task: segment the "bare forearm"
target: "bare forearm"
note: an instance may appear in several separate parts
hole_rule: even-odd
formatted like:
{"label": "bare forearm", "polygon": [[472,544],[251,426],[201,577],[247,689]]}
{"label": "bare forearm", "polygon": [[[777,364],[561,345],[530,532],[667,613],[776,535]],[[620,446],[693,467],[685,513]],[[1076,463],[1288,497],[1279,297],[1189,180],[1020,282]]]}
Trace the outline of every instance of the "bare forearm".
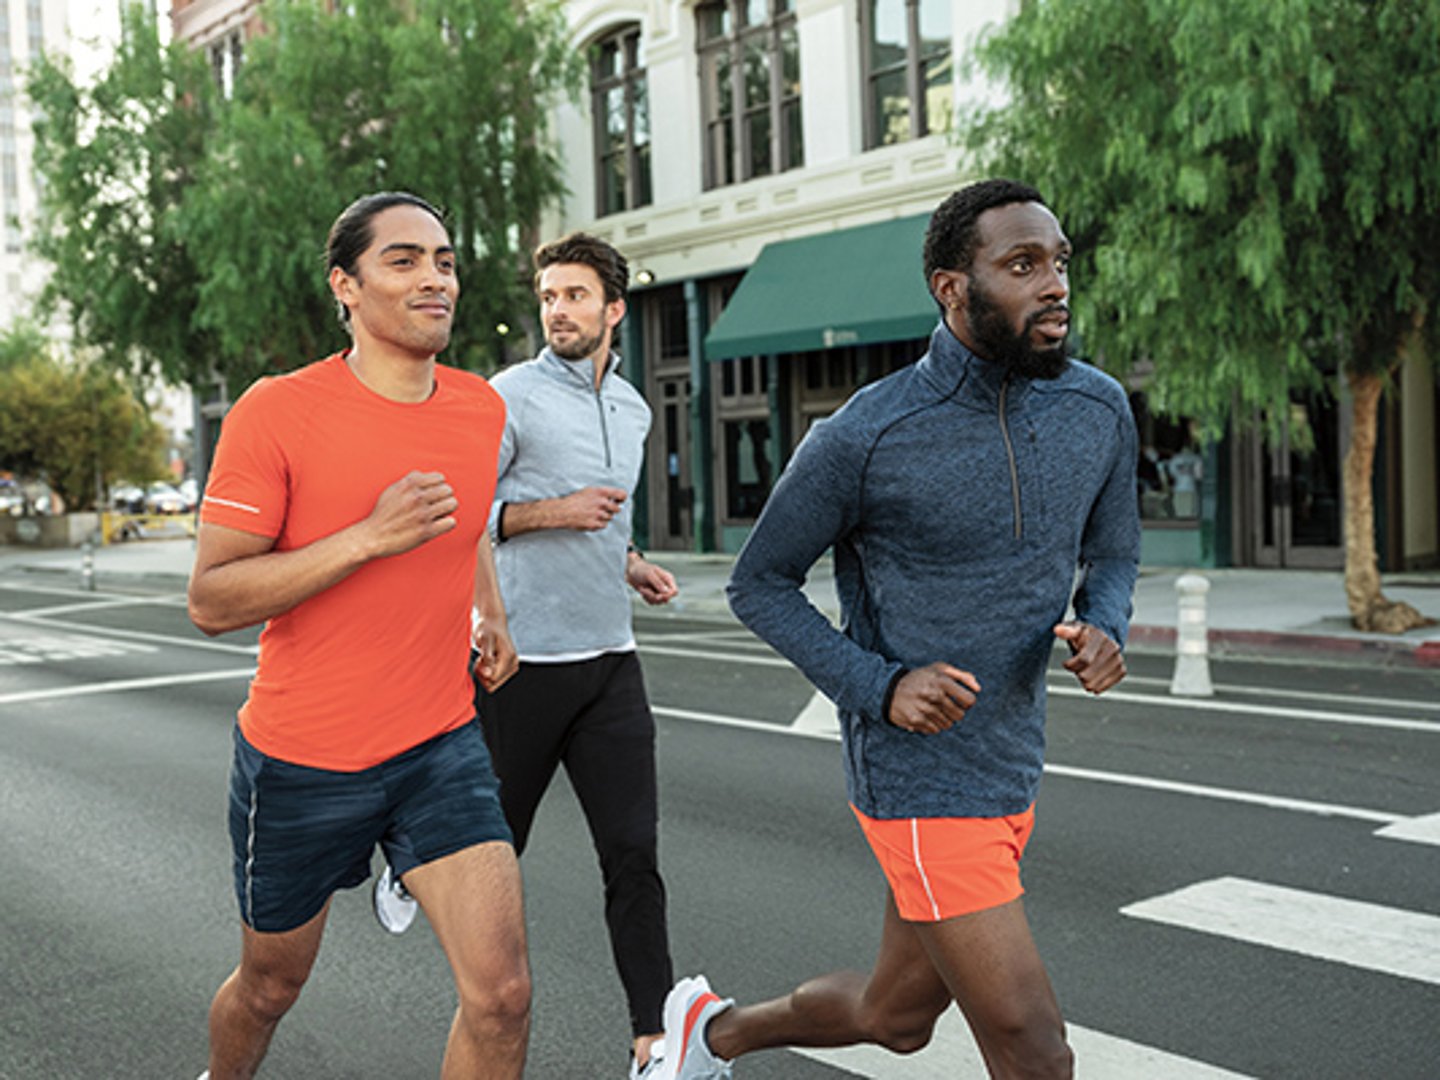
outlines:
{"label": "bare forearm", "polygon": [[473,602],[474,606],[483,618],[505,620],[505,612],[497,575],[494,567],[492,546],[488,535],[482,537],[478,545]]}
{"label": "bare forearm", "polygon": [[562,520],[561,509],[562,500],[557,498],[505,504],[500,524],[500,533],[506,540],[525,533],[549,529],[567,527]]}
{"label": "bare forearm", "polygon": [[189,594],[190,617],[201,630],[212,635],[258,624],[285,612],[339,582],[373,558],[362,530],[355,525],[301,548],[287,551],[268,551],[209,566],[192,577]]}

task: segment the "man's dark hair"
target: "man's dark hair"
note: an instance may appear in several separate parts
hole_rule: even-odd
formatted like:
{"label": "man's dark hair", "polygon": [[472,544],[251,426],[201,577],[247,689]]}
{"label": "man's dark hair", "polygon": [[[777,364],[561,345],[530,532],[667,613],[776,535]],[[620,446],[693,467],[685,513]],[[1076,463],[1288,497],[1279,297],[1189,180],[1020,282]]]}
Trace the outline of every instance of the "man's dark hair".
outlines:
{"label": "man's dark hair", "polygon": [[534,285],[538,289],[540,276],[547,267],[559,264],[582,264],[596,271],[602,284],[606,303],[627,299],[629,279],[628,261],[616,248],[604,240],[583,232],[574,232],[535,249],[533,256],[535,271]]}
{"label": "man's dark hair", "polygon": [[[393,207],[405,205],[418,207],[434,216],[443,226],[445,222],[442,212],[419,196],[406,192],[379,192],[358,198],[343,211],[332,226],[327,239],[327,273],[338,267],[351,277],[358,277],[358,259],[374,240],[373,219],[380,213]],[[337,301],[340,323],[348,325],[350,317],[348,307]]]}
{"label": "man's dark hair", "polygon": [[1033,202],[1044,204],[1044,199],[1036,188],[1016,181],[996,178],[977,182],[955,191],[935,210],[927,229],[923,250],[925,279],[928,287],[934,271],[941,270],[969,271],[979,244],[978,220],[985,211],[1014,203]]}

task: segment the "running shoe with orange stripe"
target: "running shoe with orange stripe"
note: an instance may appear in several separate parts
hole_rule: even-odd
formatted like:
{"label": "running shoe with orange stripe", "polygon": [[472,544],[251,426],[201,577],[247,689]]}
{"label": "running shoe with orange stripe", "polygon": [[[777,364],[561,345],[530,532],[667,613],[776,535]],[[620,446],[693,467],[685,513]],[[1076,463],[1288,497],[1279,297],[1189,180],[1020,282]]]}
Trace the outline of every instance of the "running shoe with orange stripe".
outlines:
{"label": "running shoe with orange stripe", "polygon": [[704,975],[680,980],[668,994],[664,1005],[665,1051],[655,1075],[655,1080],[729,1080],[732,1076],[731,1064],[717,1057],[710,1049],[705,1037],[705,1029],[714,1017],[733,1005],[733,999],[721,999],[713,992]]}

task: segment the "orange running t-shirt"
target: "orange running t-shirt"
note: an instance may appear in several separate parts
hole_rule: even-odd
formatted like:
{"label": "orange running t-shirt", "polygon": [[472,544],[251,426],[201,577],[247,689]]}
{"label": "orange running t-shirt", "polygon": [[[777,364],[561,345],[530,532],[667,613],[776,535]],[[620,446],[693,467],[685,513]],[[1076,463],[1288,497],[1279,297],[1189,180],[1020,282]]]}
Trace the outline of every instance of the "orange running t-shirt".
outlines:
{"label": "orange running t-shirt", "polygon": [[470,617],[477,550],[493,497],[504,416],[503,399],[478,375],[436,365],[436,390],[424,403],[396,403],[365,388],[339,354],[288,374],[261,380],[249,388],[226,415],[201,511],[201,521],[274,538],[276,552],[300,548],[367,517],[382,490],[411,471],[442,472],[458,496],[457,528],[404,553],[371,561],[337,584],[269,620],[261,635],[258,668],[238,717],[246,739],[265,754],[300,765],[342,771],[365,769],[467,721],[473,716],[472,687],[467,669]]}

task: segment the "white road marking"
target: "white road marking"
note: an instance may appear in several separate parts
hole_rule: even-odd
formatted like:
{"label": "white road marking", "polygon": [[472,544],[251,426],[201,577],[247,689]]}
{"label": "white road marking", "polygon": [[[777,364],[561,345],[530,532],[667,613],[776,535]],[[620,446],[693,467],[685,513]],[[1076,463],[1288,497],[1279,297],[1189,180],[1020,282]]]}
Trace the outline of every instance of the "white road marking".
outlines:
{"label": "white road marking", "polygon": [[144,689],[153,689],[165,687],[253,677],[255,668],[248,668],[178,675],[148,677],[28,691],[0,694],[0,706],[18,703],[76,697]]}
{"label": "white road marking", "polygon": [[1343,817],[1389,825],[1406,819],[1403,815],[1377,810],[1304,800],[1266,794],[1077,767],[1047,763],[1044,767],[1046,773],[1072,778],[1243,803],[1331,817]]}
{"label": "white road marking", "polygon": [[[1389,825],[1408,820],[1405,815],[1380,810],[1304,800],[1281,796],[1119,773],[1047,763],[1043,771],[1058,776],[1261,806],[1268,808],[1313,814],[1318,816],[1346,818]],[[790,725],[699,711],[652,705],[653,714],[758,732],[839,742],[839,728],[827,729],[811,720],[802,726],[798,721]],[[801,717],[814,706],[813,698]]]}
{"label": "white road marking", "polygon": [[1389,717],[1223,701],[1212,699],[1183,698],[1133,693],[1113,689],[1098,698],[1077,686],[1049,686],[1048,693],[1056,696],[1084,698],[1102,703],[1111,702],[1146,704],[1162,703],[1167,707],[1200,711],[1241,714],[1260,717],[1331,723],[1421,732],[1440,735],[1440,721]]}
{"label": "white road marking", "polygon": [[[1287,707],[1229,700],[1176,698],[1165,693],[1151,694],[1112,690],[1097,698],[1075,684],[1073,678],[1062,673],[1050,673],[1047,677],[1048,694],[1103,702],[1114,701],[1143,704],[1159,704],[1195,710],[1253,715],[1264,717],[1351,724],[1440,734],[1440,722],[1423,719]],[[1235,685],[1216,685],[1217,692],[1355,704],[1387,706],[1399,709],[1440,710],[1440,702],[1398,699],[1380,699],[1306,691],[1291,691]],[[647,643],[652,639],[648,636],[638,642],[641,653],[719,662],[774,667],[794,667],[787,659],[775,655],[730,653]],[[1126,681],[1168,687],[1169,680],[1132,677]]]}
{"label": "white road marking", "polygon": [[839,732],[838,712],[833,702],[817,690],[805,707],[790,725],[791,729],[838,736]]}
{"label": "white road marking", "polygon": [[1378,830],[1375,835],[1388,838],[1440,846],[1440,813],[1399,820]]}
{"label": "white road marking", "polygon": [[[943,1014],[927,1047],[913,1055],[901,1057],[872,1045],[835,1049],[793,1048],[793,1052],[869,1080],[984,1080],[989,1076],[971,1033],[957,1009]],[[1194,1080],[1240,1080],[1244,1074],[1235,1073],[1151,1047],[1067,1023],[1067,1037],[1076,1056],[1076,1076],[1082,1080]]]}
{"label": "white road marking", "polygon": [[1233,877],[1221,877],[1121,908],[1123,915],[1208,933],[1310,957],[1440,985],[1440,917]]}
{"label": "white road marking", "polygon": [[69,660],[151,653],[158,651],[154,645],[125,642],[102,637],[70,633],[35,633],[32,629],[22,634],[0,629],[0,667],[25,664],[39,664],[61,662]]}
{"label": "white road marking", "polygon": [[0,613],[0,622],[8,621],[45,627],[60,631],[81,632],[134,641],[149,642],[164,645],[220,652],[251,657],[258,655],[258,645],[242,645],[202,638],[184,637],[62,621],[54,621],[43,618],[31,618],[25,613]]}
{"label": "white road marking", "polygon": [[[1350,702],[1382,708],[1408,709],[1440,712],[1440,701],[1387,698],[1382,698],[1365,695],[1351,695],[1327,692],[1215,683],[1215,692],[1287,699],[1338,702]],[[1159,687],[1167,691],[1171,681],[1170,677],[1160,678],[1128,674],[1123,682],[1125,686],[1142,685]]]}

